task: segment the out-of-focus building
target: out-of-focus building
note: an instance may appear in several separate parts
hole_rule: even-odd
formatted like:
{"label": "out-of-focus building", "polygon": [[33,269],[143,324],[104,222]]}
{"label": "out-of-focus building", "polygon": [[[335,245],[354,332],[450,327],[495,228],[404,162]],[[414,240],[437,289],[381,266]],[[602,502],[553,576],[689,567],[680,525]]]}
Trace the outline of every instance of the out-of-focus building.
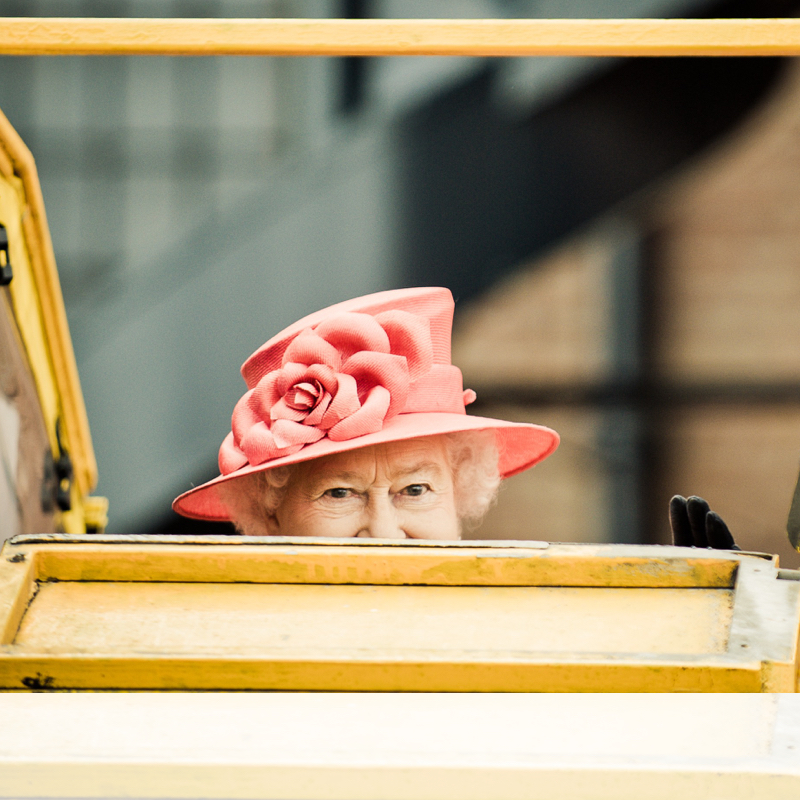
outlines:
{"label": "out-of-focus building", "polygon": [[[172,496],[215,473],[216,452],[242,388],[237,367],[269,336],[303,314],[348,297],[402,285],[445,284],[457,295],[455,359],[479,397],[477,412],[543,422],[563,432],[563,444],[555,457],[505,486],[501,501],[476,536],[588,541],[664,541],[667,502],[672,492],[703,494],[729,522],[744,546],[778,551],[800,448],[793,321],[800,312],[791,225],[797,204],[793,73],[781,59],[486,59],[32,58],[0,57],[0,105],[37,160],[99,465],[100,493],[110,496],[110,532],[188,531],[167,509]],[[3,15],[467,17],[783,16],[794,13],[798,3],[694,0],[452,0],[448,3],[407,0],[198,0],[192,3],[130,0],[109,5],[91,0],[0,2]]]}
{"label": "out-of-focus building", "polygon": [[[792,64],[763,105],[701,157],[532,264],[522,268],[462,310],[454,350],[468,381],[492,397],[491,413],[549,423],[564,434],[560,456],[508,482],[503,500],[475,536],[500,536],[529,529],[532,518],[546,538],[595,541],[638,529],[649,541],[668,542],[667,503],[672,493],[700,494],[723,513],[744,549],[778,552],[791,563],[797,558],[786,540],[785,523],[800,461],[800,209],[799,68]],[[619,382],[619,346],[614,316],[614,283],[620,280],[620,261],[639,297],[641,326],[630,383]],[[638,489],[641,506],[621,508],[620,474]]]}

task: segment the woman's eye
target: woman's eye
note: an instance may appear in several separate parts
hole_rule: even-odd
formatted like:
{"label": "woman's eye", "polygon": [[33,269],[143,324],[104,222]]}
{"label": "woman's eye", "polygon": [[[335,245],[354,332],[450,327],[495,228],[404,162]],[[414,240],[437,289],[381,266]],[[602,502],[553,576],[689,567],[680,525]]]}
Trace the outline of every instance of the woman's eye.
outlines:
{"label": "woman's eye", "polygon": [[344,499],[348,498],[351,494],[351,490],[346,488],[341,487],[337,487],[325,491],[323,496],[329,497],[335,499]]}
{"label": "woman's eye", "polygon": [[422,495],[427,492],[429,487],[423,484],[411,484],[404,489],[402,493],[408,496],[416,497]]}

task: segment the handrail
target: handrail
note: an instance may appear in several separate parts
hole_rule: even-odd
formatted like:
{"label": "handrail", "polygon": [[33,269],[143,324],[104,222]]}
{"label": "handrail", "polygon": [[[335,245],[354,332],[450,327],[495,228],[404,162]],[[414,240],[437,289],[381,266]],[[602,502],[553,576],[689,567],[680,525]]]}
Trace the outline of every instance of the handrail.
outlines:
{"label": "handrail", "polygon": [[789,56],[800,55],[800,18],[729,19],[451,19],[447,20],[413,19],[219,19],[45,18],[17,17],[0,19],[0,55],[150,55],[173,56],[200,55],[303,56]]}

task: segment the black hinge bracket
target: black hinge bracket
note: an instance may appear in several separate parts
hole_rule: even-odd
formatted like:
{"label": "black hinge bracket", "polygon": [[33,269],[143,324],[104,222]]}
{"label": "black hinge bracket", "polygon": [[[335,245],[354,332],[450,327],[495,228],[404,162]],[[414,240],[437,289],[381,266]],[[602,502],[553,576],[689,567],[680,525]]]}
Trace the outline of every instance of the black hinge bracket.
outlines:
{"label": "black hinge bracket", "polygon": [[59,450],[58,458],[54,459],[53,455],[49,449],[45,453],[42,481],[41,500],[42,508],[45,513],[50,513],[56,508],[62,511],[70,511],[72,504],[71,490],[74,477],[74,472],[71,457],[62,444],[59,419],[56,427]]}
{"label": "black hinge bracket", "polygon": [[61,419],[57,420],[56,429],[57,438],[60,454],[55,463],[56,478],[58,483],[56,495],[56,504],[61,511],[69,511],[72,505],[71,492],[73,477],[73,467],[69,453],[64,446],[62,441],[61,424]]}
{"label": "black hinge bracket", "polygon": [[70,511],[72,504],[71,490],[74,477],[74,472],[71,458],[62,441],[61,426],[60,418],[56,424],[56,434],[58,445],[58,457],[54,458],[50,450],[46,450],[44,463],[41,498],[43,511],[50,513],[56,508],[62,511]]}
{"label": "black hinge bracket", "polygon": [[9,284],[13,277],[13,273],[10,261],[8,237],[6,228],[0,223],[0,286],[5,286]]}

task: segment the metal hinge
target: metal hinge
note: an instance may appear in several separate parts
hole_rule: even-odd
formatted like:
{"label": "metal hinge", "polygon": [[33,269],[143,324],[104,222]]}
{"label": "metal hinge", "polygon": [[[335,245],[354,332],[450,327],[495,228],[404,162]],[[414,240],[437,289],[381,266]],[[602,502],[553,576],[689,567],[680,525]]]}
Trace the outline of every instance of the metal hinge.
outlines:
{"label": "metal hinge", "polygon": [[7,232],[5,227],[0,223],[0,286],[6,286],[11,282],[13,275],[9,253],[9,245]]}
{"label": "metal hinge", "polygon": [[55,507],[62,511],[71,511],[72,503],[71,491],[74,473],[70,455],[62,443],[60,419],[56,424],[56,434],[59,452],[58,457],[55,461],[49,450],[46,452],[42,485],[42,509],[49,514]]}
{"label": "metal hinge", "polygon": [[56,479],[57,479],[56,504],[61,511],[71,511],[72,503],[71,491],[74,474],[71,458],[62,441],[61,424],[60,418],[56,424],[56,433],[60,453],[58,458],[55,463]]}

